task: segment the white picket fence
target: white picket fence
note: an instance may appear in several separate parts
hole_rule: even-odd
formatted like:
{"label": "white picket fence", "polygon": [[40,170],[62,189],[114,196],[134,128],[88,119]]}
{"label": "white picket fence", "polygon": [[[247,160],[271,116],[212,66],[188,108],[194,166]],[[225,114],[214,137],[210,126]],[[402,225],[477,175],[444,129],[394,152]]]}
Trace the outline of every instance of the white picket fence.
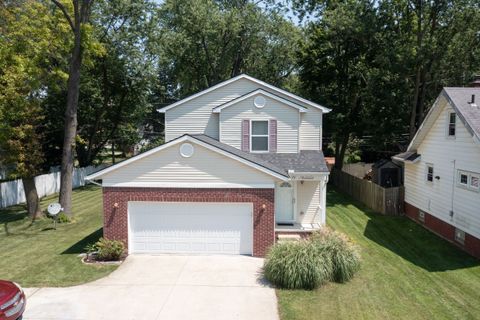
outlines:
{"label": "white picket fence", "polygon": [[[14,205],[26,202],[22,180],[14,180],[0,183],[0,208],[3,208]],[[60,171],[47,174],[41,175],[35,177],[35,183],[39,197],[43,197],[49,195],[59,192],[60,188]],[[73,177],[73,188],[77,188],[85,185],[85,177],[91,173],[103,169],[107,165],[102,165],[98,166],[90,166],[82,168],[74,168]]]}

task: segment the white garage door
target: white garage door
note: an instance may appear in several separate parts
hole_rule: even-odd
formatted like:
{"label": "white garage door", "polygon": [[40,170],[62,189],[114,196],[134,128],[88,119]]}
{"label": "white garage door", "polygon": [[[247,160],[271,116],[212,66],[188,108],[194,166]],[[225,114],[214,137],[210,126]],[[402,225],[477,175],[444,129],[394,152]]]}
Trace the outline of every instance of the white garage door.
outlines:
{"label": "white garage door", "polygon": [[248,203],[182,203],[159,202],[129,202],[128,206],[129,222],[129,253],[204,253],[227,254],[252,254],[253,246],[253,233],[252,204]]}

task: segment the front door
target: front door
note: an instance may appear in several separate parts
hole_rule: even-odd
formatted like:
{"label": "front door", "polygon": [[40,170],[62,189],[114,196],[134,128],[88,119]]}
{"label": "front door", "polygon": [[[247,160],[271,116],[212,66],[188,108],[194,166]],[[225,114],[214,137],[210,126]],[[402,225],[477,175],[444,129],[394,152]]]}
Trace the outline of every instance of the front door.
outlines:
{"label": "front door", "polygon": [[283,182],[276,185],[275,192],[275,199],[276,223],[294,223],[294,189],[292,183],[287,182]]}

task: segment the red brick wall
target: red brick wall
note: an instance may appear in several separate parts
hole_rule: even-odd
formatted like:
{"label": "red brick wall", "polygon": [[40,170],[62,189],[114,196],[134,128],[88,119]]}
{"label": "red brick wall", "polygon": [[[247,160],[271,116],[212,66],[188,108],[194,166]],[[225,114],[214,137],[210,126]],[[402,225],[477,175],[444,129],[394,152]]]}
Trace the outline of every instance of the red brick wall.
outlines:
{"label": "red brick wall", "polygon": [[419,209],[409,203],[405,202],[405,212],[406,216],[418,223],[422,225],[426,228],[459,247],[463,250],[476,257],[480,259],[480,239],[477,238],[465,232],[465,240],[463,245],[455,241],[455,227],[425,212],[425,222],[418,221],[418,217]]}
{"label": "red brick wall", "polygon": [[[274,222],[274,189],[206,189],[184,188],[157,188],[103,187],[103,194],[104,218],[104,236],[109,239],[122,240],[128,247],[128,218],[127,214],[128,206],[128,201],[189,202],[242,202],[253,203],[254,216],[253,255],[261,257],[265,255],[268,249],[275,241]],[[265,208],[261,207],[265,204]]]}

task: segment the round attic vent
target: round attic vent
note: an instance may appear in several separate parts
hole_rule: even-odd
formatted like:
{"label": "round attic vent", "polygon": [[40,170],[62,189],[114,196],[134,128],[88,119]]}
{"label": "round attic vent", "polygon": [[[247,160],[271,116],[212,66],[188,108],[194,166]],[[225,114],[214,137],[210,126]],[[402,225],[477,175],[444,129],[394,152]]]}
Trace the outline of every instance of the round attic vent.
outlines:
{"label": "round attic vent", "polygon": [[187,158],[191,157],[194,153],[194,148],[192,144],[188,143],[185,143],[181,145],[180,149],[180,153],[183,157]]}
{"label": "round attic vent", "polygon": [[262,108],[264,107],[266,103],[266,99],[262,96],[259,96],[255,97],[254,101],[254,105],[258,108]]}

